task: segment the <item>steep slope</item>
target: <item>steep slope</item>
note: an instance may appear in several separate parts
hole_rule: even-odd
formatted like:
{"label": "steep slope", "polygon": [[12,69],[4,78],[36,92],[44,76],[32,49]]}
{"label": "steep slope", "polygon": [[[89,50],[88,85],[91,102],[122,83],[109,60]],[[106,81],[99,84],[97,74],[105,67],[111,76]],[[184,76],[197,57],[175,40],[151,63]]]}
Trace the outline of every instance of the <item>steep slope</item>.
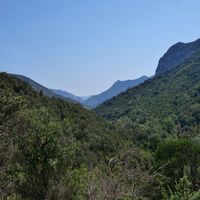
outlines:
{"label": "steep slope", "polygon": [[51,98],[53,97],[55,98],[59,98],[67,101],[74,102],[79,102],[77,101],[76,101],[73,99],[60,95],[43,86],[35,81],[25,76],[16,74],[10,74],[10,75],[15,77],[23,81],[24,81],[30,85],[31,85],[31,86],[35,91],[40,92],[42,91],[43,95],[44,95]]}
{"label": "steep slope", "polygon": [[190,43],[184,43],[180,42],[176,44],[169,48],[169,49],[160,60],[158,66],[156,70],[156,75],[159,75],[176,67],[184,62],[185,60],[191,56],[196,52],[200,50],[200,39]]}
{"label": "steep slope", "polygon": [[68,98],[80,103],[83,103],[84,100],[82,98],[75,95],[59,89],[51,89],[51,91],[55,93],[56,94],[57,94],[66,98]]}
{"label": "steep slope", "polygon": [[142,83],[148,79],[150,78],[146,76],[143,76],[139,78],[134,80],[120,81],[115,82],[112,87],[105,91],[97,95],[92,96],[84,102],[84,106],[85,105],[89,107],[93,107],[93,108],[101,104],[107,100],[112,98],[112,97],[116,96],[122,92],[126,91],[127,89],[138,85]]}
{"label": "steep slope", "polygon": [[138,86],[128,90],[120,95],[115,97],[96,108],[94,111],[98,114],[109,120],[113,121],[124,127],[126,131],[132,135],[136,141],[148,146],[154,146],[153,141],[158,140],[163,137],[165,137],[169,134],[190,136],[199,134],[200,114],[200,52],[197,52],[183,63],[173,70],[149,80]]}

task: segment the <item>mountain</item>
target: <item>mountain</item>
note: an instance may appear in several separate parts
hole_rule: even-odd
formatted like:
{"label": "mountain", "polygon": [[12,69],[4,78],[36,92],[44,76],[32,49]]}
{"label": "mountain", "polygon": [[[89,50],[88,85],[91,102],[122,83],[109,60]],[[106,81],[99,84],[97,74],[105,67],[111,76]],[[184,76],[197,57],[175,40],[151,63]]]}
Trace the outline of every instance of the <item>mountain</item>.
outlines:
{"label": "mountain", "polygon": [[85,101],[84,104],[85,105],[93,108],[101,104],[107,100],[112,98],[112,97],[116,96],[121,93],[125,91],[129,88],[134,87],[140,84],[149,79],[149,77],[145,76],[143,76],[139,78],[134,80],[119,81],[119,80],[112,85],[112,87],[105,91],[97,95],[92,96]]}
{"label": "mountain", "polygon": [[31,85],[31,86],[35,91],[40,92],[42,91],[42,94],[48,97],[53,98],[51,97],[58,98],[68,101],[77,103],[80,102],[75,100],[75,99],[62,95],[61,95],[57,92],[52,91],[52,90],[47,88],[33,80],[25,76],[16,74],[8,74],[15,77],[23,81],[24,81],[30,85]]}
{"label": "mountain", "polygon": [[80,98],[84,101],[85,101],[91,97],[92,96],[80,96]]}
{"label": "mountain", "polygon": [[31,85],[31,86],[35,91],[40,92],[42,91],[43,95],[44,95],[48,97],[53,97],[62,99],[68,101],[81,104],[85,107],[93,108],[107,100],[117,95],[122,92],[126,91],[129,87],[133,87],[143,82],[149,78],[145,76],[143,76],[135,80],[119,81],[115,82],[111,88],[104,92],[98,95],[80,97],[62,90],[58,89],[49,89],[40,84],[33,80],[25,76],[21,75],[13,74],[9,74],[19,79],[26,82]]}
{"label": "mountain", "polygon": [[169,48],[169,49],[159,61],[158,66],[156,70],[156,75],[159,75],[177,67],[178,65],[182,64],[185,60],[191,56],[200,49],[200,39],[196,40],[196,41],[188,43],[184,43],[180,42],[176,44]]}
{"label": "mountain", "polygon": [[83,103],[84,99],[80,97],[74,95],[65,91],[58,89],[51,89],[51,91],[59,95],[73,100],[80,103]]}
{"label": "mountain", "polygon": [[167,135],[171,135],[194,136],[199,134],[200,114],[200,51],[199,51],[189,57],[181,64],[172,70],[148,80],[138,86],[132,88],[112,99],[105,102],[105,103],[94,109],[95,112],[106,119],[118,124],[119,125],[124,128],[124,131],[129,132],[132,138],[139,143],[149,148],[155,148],[155,141],[159,142],[163,138],[167,137]]}

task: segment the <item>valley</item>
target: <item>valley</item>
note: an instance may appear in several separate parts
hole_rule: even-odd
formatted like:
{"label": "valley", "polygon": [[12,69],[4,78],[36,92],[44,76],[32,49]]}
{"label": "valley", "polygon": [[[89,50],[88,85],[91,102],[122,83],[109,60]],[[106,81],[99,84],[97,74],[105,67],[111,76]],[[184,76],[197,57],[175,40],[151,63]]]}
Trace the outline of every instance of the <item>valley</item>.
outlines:
{"label": "valley", "polygon": [[[118,81],[108,90],[96,96],[92,96],[85,100],[69,93],[59,90],[51,90],[24,76],[4,73],[0,73],[0,149],[0,174],[0,194],[2,199],[28,199],[33,200],[56,199],[98,199],[116,199],[161,200],[182,199],[183,195],[187,200],[200,199],[200,172],[200,51],[199,40],[188,44],[179,43],[169,49],[159,63],[155,76],[149,78],[145,76],[133,81]],[[93,110],[84,109],[85,104]]]}

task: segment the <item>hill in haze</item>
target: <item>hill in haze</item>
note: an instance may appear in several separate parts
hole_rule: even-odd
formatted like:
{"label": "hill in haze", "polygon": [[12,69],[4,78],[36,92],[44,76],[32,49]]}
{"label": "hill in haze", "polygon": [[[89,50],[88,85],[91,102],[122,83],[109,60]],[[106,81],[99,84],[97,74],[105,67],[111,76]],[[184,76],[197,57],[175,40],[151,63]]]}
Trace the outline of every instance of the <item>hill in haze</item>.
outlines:
{"label": "hill in haze", "polygon": [[48,89],[48,88],[27,77],[22,75],[14,74],[10,74],[10,75],[15,77],[29,84],[34,90],[38,92],[42,92],[42,94],[48,97],[53,98],[51,97],[62,99],[66,101],[74,102],[75,103],[79,103],[79,99],[72,95],[72,94],[65,92],[65,94],[70,94],[68,95],[63,95],[63,93],[59,91],[55,90]]}
{"label": "hill in haze", "polygon": [[125,91],[129,88],[135,87],[136,86],[140,84],[149,79],[149,77],[145,76],[143,76],[139,78],[134,80],[118,81],[113,84],[109,89],[97,95],[92,96],[86,100],[83,104],[89,107],[91,107],[93,108],[101,104],[107,100],[112,98],[112,97],[116,96],[121,93]]}
{"label": "hill in haze", "polygon": [[83,103],[85,99],[80,97],[68,92],[58,89],[51,89],[51,91],[59,95],[73,100],[80,103]]}
{"label": "hill in haze", "polygon": [[127,89],[138,85],[149,79],[149,77],[145,76],[143,76],[139,78],[134,80],[120,81],[115,82],[112,87],[98,95],[94,95],[90,97],[80,97],[68,92],[58,89],[48,89],[47,87],[43,86],[35,81],[25,76],[21,75],[13,74],[9,74],[19,79],[26,82],[31,85],[34,90],[38,92],[42,92],[44,96],[50,97],[59,98],[64,100],[82,104],[85,107],[89,108],[93,108],[101,104],[114,96],[116,96],[122,92],[126,91]]}

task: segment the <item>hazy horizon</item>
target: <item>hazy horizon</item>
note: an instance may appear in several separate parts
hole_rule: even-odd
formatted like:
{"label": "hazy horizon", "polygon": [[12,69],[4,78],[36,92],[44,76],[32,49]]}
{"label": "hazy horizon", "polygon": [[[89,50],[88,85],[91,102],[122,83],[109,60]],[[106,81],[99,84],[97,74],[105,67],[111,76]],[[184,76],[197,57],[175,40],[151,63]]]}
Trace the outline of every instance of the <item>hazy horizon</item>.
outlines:
{"label": "hazy horizon", "polygon": [[179,42],[190,42],[200,38],[200,21],[199,10],[200,2],[193,0],[171,0],[164,2],[159,1],[133,0],[122,1],[118,0],[96,1],[89,0],[81,1],[56,1],[50,0],[38,1],[40,0],[31,1],[19,0],[21,1],[8,0],[6,1],[1,1],[0,12],[0,24],[1,28],[0,33],[0,71],[24,75],[49,88],[60,89],[81,96],[95,95],[109,88],[115,81],[120,80],[135,79],[143,75],[150,76],[154,74],[159,59],[167,50],[173,44]]}

